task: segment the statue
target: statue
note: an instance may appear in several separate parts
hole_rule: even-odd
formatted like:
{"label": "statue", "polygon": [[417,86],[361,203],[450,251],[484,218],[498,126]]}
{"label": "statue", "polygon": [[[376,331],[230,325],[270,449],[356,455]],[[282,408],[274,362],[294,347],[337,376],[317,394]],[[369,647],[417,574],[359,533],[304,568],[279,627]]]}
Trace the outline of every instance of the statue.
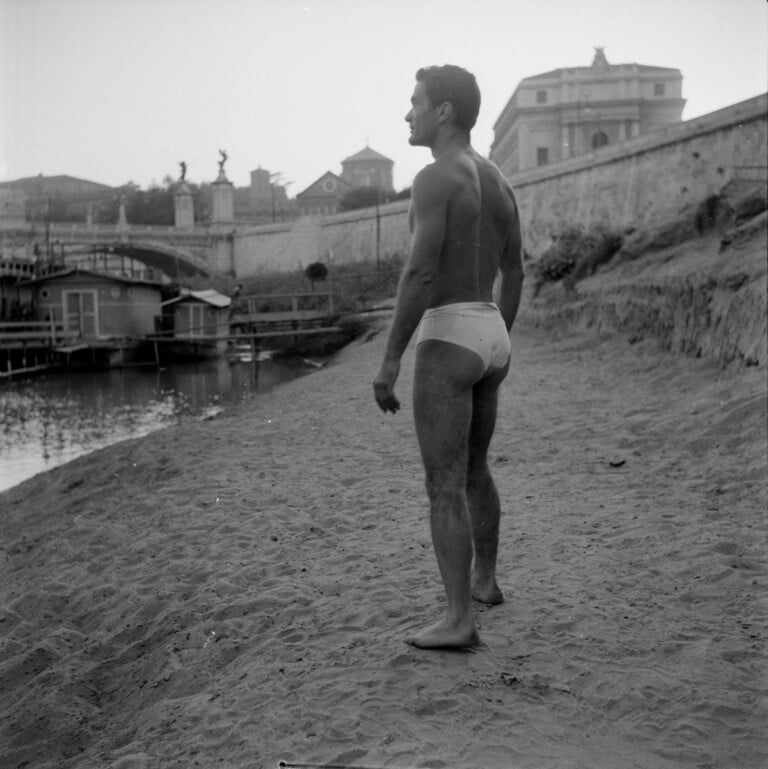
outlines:
{"label": "statue", "polygon": [[181,171],[179,181],[184,183],[186,174],[187,169],[187,165],[184,161],[180,161],[179,164]]}
{"label": "statue", "polygon": [[219,162],[219,173],[222,178],[225,174],[224,170],[224,166],[228,158],[228,156],[225,150],[219,149],[219,154],[221,158]]}

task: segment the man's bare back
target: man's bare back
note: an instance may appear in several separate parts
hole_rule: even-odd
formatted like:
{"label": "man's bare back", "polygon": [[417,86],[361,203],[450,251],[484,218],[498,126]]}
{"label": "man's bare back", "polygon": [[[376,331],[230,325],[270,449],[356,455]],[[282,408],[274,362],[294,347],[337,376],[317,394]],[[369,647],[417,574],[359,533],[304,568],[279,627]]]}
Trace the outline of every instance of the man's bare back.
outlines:
{"label": "man's bare back", "polygon": [[[430,292],[429,308],[457,302],[493,302],[493,287],[500,268],[514,266],[506,263],[514,259],[519,240],[518,214],[511,185],[494,164],[482,157],[471,147],[457,148],[444,154],[420,172],[415,183],[426,188],[425,193],[437,201],[444,198],[446,218],[444,242],[440,251],[439,265]],[[409,212],[409,225],[414,230],[414,207]]]}

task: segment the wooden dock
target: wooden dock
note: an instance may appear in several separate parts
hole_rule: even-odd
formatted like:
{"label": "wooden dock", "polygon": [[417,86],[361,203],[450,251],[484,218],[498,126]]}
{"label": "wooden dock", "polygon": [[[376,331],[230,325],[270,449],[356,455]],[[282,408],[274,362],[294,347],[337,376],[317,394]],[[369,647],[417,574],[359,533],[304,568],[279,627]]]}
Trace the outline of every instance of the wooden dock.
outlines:
{"label": "wooden dock", "polygon": [[[5,353],[5,363],[0,363],[0,378],[23,376],[69,366],[77,358],[91,357],[92,366],[103,359],[105,352],[111,352],[108,365],[118,367],[133,365],[160,365],[172,345],[187,342],[192,349],[197,342],[202,347],[211,346],[260,348],[263,340],[298,339],[343,331],[335,314],[333,293],[302,293],[248,295],[237,300],[236,309],[222,328],[198,329],[199,334],[176,336],[173,330],[157,332],[141,338],[89,339],[67,331],[62,321],[24,321],[0,323],[0,352]],[[146,359],[138,360],[127,354],[140,345],[146,348]]]}
{"label": "wooden dock", "polygon": [[321,293],[306,293],[248,295],[237,300],[237,307],[244,310],[233,312],[230,321],[230,326],[254,326],[284,324],[290,324],[297,329],[318,326],[324,322],[328,323],[334,316],[334,298],[331,292]]}
{"label": "wooden dock", "polygon": [[59,342],[68,338],[64,331],[63,323],[51,321],[17,321],[0,323],[0,349],[22,349],[26,347],[54,347]]}
{"label": "wooden dock", "polygon": [[29,376],[58,368],[52,357],[56,347],[69,341],[62,324],[49,321],[29,321],[0,322],[0,350],[5,352],[5,362],[0,372],[0,380],[8,380],[16,376]]}

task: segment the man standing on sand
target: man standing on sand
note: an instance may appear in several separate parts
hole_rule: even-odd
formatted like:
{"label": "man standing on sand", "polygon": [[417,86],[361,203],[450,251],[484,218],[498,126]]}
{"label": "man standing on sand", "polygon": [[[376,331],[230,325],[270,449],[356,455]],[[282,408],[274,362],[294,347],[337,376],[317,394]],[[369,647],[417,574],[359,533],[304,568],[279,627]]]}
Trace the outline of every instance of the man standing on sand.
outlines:
{"label": "man standing on sand", "polygon": [[[402,356],[419,323],[413,392],[416,432],[425,469],[433,544],[447,599],[446,617],[407,642],[422,648],[473,646],[480,643],[473,617],[472,598],[492,605],[504,601],[495,575],[501,505],[486,459],[496,420],[498,388],[508,372],[510,361],[509,331],[519,307],[523,277],[520,224],[512,187],[494,164],[477,154],[469,142],[479,109],[480,93],[474,76],[462,68],[450,65],[419,69],[406,121],[410,124],[410,145],[429,147],[435,160],[416,175],[412,188],[409,224],[412,235],[409,257],[400,280],[395,313],[382,365],[374,383],[374,395],[381,410],[395,413],[400,405],[394,393]],[[493,287],[499,274],[498,305],[493,303]]]}

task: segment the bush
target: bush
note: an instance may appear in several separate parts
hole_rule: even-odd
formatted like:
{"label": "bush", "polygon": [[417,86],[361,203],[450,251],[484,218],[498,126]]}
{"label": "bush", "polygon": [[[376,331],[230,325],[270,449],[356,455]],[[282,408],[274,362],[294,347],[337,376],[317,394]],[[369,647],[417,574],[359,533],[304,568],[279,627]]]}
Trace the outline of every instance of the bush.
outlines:
{"label": "bush", "polygon": [[[319,293],[333,292],[335,310],[340,313],[354,312],[395,296],[404,260],[399,252],[383,254],[378,266],[374,260],[327,265],[327,282]],[[237,301],[239,307],[244,307],[249,295],[305,293],[313,290],[312,283],[303,267],[290,272],[265,272],[261,274],[237,279],[242,286]],[[224,293],[230,293],[232,288],[215,286]]]}
{"label": "bush", "polygon": [[545,282],[555,282],[568,277],[574,281],[595,273],[598,267],[612,258],[622,245],[623,236],[599,224],[587,229],[579,225],[566,225],[553,234],[553,242],[534,264],[535,278],[535,296]]}
{"label": "bush", "polygon": [[709,196],[699,204],[694,215],[694,224],[696,231],[700,236],[714,230],[722,230],[733,218],[733,209],[729,202],[718,194]]}
{"label": "bush", "polygon": [[377,203],[382,204],[390,200],[390,195],[385,191],[377,187],[356,187],[345,194],[341,199],[339,203],[339,211],[346,211],[370,207],[376,205]]}

